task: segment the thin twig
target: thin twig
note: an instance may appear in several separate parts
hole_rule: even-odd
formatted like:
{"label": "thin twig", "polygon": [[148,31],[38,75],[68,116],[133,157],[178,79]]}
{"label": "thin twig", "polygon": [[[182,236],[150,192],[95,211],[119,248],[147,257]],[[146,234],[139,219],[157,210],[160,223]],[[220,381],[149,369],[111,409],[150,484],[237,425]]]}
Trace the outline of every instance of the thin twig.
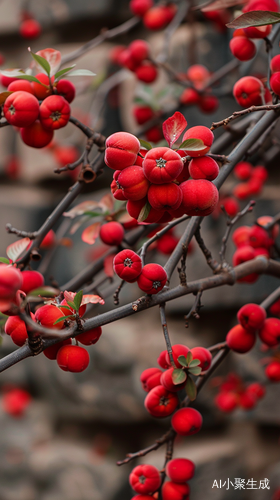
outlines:
{"label": "thin twig", "polygon": [[203,307],[201,303],[201,299],[203,291],[200,291],[195,294],[195,299],[194,303],[189,312],[184,318],[185,318],[186,322],[185,326],[188,327],[188,319],[192,316],[198,319],[200,318],[199,313],[200,309]]}
{"label": "thin twig", "polygon": [[172,350],[172,346],[169,335],[167,325],[165,310],[165,303],[161,303],[163,304],[160,304],[160,316],[163,332],[166,345],[166,347],[169,357],[171,365],[175,368],[176,367],[173,356]]}
{"label": "thin twig", "polygon": [[271,110],[274,111],[278,111],[280,108],[280,104],[265,104],[267,105],[256,106],[252,106],[243,110],[234,112],[232,115],[218,122],[213,122],[211,127],[210,128],[212,131],[222,126],[226,126],[232,121],[240,117],[248,114],[251,113],[259,111],[267,111]]}
{"label": "thin twig", "polygon": [[206,259],[208,266],[212,269],[214,273],[218,271],[220,268],[220,264],[213,257],[209,249],[207,248],[201,235],[200,228],[200,224],[194,234],[196,240],[200,248]]}

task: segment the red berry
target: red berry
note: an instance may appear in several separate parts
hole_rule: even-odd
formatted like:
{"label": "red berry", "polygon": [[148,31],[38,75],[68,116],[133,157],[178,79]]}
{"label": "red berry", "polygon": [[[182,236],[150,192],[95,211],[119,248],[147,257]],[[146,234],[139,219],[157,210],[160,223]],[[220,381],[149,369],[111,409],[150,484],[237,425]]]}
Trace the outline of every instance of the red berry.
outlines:
{"label": "red berry", "polygon": [[14,299],[18,290],[21,289],[22,283],[23,282],[22,273],[16,268],[12,266],[0,263],[0,301],[5,300],[9,301]]}
{"label": "red berry", "polygon": [[194,179],[206,179],[210,181],[214,180],[218,176],[219,172],[219,166],[216,161],[211,158],[212,157],[205,156],[201,157],[192,159],[189,164],[189,170],[190,176]]}
{"label": "red berry", "polygon": [[96,343],[99,339],[102,333],[102,329],[101,327],[97,327],[90,330],[84,332],[76,336],[77,340],[78,341],[84,345],[92,345]]}
{"label": "red berry", "polygon": [[[172,346],[172,352],[173,360],[176,366],[176,367],[180,368],[183,366],[179,363],[178,358],[179,356],[183,356],[186,358],[188,353],[190,350],[187,346],[180,344],[176,344]],[[170,365],[171,367],[171,362],[169,358],[169,354],[167,350],[163,352],[165,352],[165,361],[169,367]]]}
{"label": "red berry", "polygon": [[89,364],[90,359],[87,351],[83,348],[79,346],[75,345],[67,345],[60,348],[57,354],[56,360],[60,368],[64,371],[77,372],[81,372],[85,370]]}
{"label": "red berry", "polygon": [[9,95],[4,104],[3,111],[5,117],[10,124],[17,127],[27,127],[32,124],[37,118],[39,114],[39,105],[38,101],[35,96],[28,92],[22,91],[17,91],[10,95]]}
{"label": "red berry", "polygon": [[108,137],[106,141],[106,148],[104,162],[105,160],[106,165],[115,170],[121,170],[129,166],[134,165],[140,148],[140,143],[138,139],[133,135],[129,133],[123,132],[117,132]]}
{"label": "red berry", "polygon": [[140,380],[144,391],[148,392],[155,387],[159,385],[160,385],[160,379],[163,372],[160,369],[156,368],[148,368],[141,373]]}
{"label": "red berry", "polygon": [[203,347],[196,347],[190,350],[193,356],[193,359],[199,359],[201,363],[197,366],[201,367],[202,371],[208,370],[211,366],[212,356],[211,352],[207,349]]}
{"label": "red berry", "polygon": [[191,180],[184,181],[180,186],[183,196],[182,204],[184,208],[187,215],[196,216],[203,216],[208,215],[213,212],[219,200],[219,194],[217,189],[215,185],[211,182],[205,179]]}
{"label": "red berry", "polygon": [[61,347],[67,345],[71,345],[72,343],[71,339],[67,339],[57,343],[46,348],[43,352],[46,357],[51,360],[55,360],[58,352]]}
{"label": "red berry", "polygon": [[163,386],[159,385],[150,390],[145,399],[144,405],[148,412],[153,416],[159,418],[163,418],[168,416],[172,414],[178,405],[178,398],[176,394],[172,392],[166,390]]}
{"label": "red berry", "polygon": [[171,460],[167,463],[166,470],[166,474],[173,482],[178,483],[184,483],[190,480],[194,476],[195,470],[195,464],[191,460],[184,458],[179,458]]}
{"label": "red berry", "polygon": [[139,276],[141,272],[142,268],[142,261],[140,257],[133,251],[129,249],[125,249],[120,252],[114,257],[113,266],[114,270],[119,277],[124,280],[128,282],[135,282]]}
{"label": "red berry", "polygon": [[25,270],[27,271],[22,271],[22,275],[23,281],[21,288],[21,290],[27,294],[31,291],[37,288],[44,286],[44,278],[42,274],[40,272],[36,271],[31,271]]}
{"label": "red berry", "polygon": [[157,78],[158,74],[157,68],[150,62],[149,61],[145,61],[135,69],[135,74],[138,79],[138,80],[142,81],[146,83],[152,83]]}
{"label": "red berry", "polygon": [[[44,73],[40,73],[35,75],[35,76],[38,81],[42,83],[32,82],[31,83],[35,96],[38,98],[36,99],[42,100],[44,99],[51,94],[50,82],[48,75]],[[51,77],[51,82],[54,83],[54,77]]]}
{"label": "red berry", "polygon": [[154,2],[152,1],[154,0],[131,0],[129,4],[130,9],[133,14],[140,17],[143,17],[146,12],[153,7]]}
{"label": "red berry", "polygon": [[133,469],[129,476],[129,482],[133,490],[140,494],[152,493],[158,489],[161,483],[161,479],[159,471],[157,468],[151,465],[139,465]]}
{"label": "red berry", "polygon": [[201,429],[202,425],[202,417],[200,413],[196,410],[192,408],[182,408],[177,410],[175,414],[173,415],[171,420],[171,424],[173,428],[178,434],[183,436],[190,435],[197,433]]}
{"label": "red berry", "polygon": [[205,146],[205,148],[199,151],[193,151],[189,150],[186,148],[184,148],[185,153],[193,157],[198,157],[203,156],[208,153],[211,147],[214,140],[214,135],[212,131],[208,128],[204,126],[196,126],[191,128],[186,131],[183,137],[183,142],[188,139],[198,139],[202,140]]}
{"label": "red berry", "polygon": [[266,344],[271,347],[278,345],[280,341],[280,320],[277,318],[267,318],[264,322],[262,327],[259,331],[259,336],[262,342]]}
{"label": "red berry", "polygon": [[66,79],[62,79],[57,82],[56,87],[57,93],[63,97],[69,103],[70,103],[74,100],[76,91],[75,87],[72,82]]}
{"label": "red berry", "polygon": [[234,351],[240,353],[245,353],[251,350],[254,345],[256,341],[256,335],[253,333],[246,330],[240,325],[236,325],[229,331],[226,337],[226,341],[229,348]]}
{"label": "red berry", "polygon": [[280,380],[280,362],[278,361],[274,361],[267,365],[267,366],[265,370],[265,373],[268,379],[274,382],[279,382]]}
{"label": "red berry", "polygon": [[44,327],[57,329],[61,329],[65,326],[63,321],[59,322],[55,325],[54,326],[55,321],[65,315],[63,313],[59,308],[54,305],[45,305],[41,307],[35,312],[35,320]]}
{"label": "red berry", "polygon": [[30,147],[38,148],[42,148],[48,145],[51,141],[54,133],[53,130],[45,130],[39,120],[37,120],[29,126],[20,129],[21,137],[24,143]]}
{"label": "red berry", "polygon": [[99,235],[101,240],[106,244],[109,245],[120,245],[124,237],[124,228],[119,222],[113,221],[105,223],[101,226]]}
{"label": "red berry", "polygon": [[23,415],[24,412],[30,403],[31,402],[31,398],[30,394],[26,391],[18,388],[14,388],[5,393],[3,396],[2,402],[3,410],[7,413],[15,417],[19,417]]}
{"label": "red berry", "polygon": [[158,264],[152,264],[152,263],[144,266],[140,275],[137,280],[137,283],[140,289],[146,293],[151,294],[156,294],[163,289],[165,285],[167,280],[167,276],[166,272],[163,267]]}
{"label": "red berry", "polygon": [[239,322],[246,330],[254,332],[262,327],[266,318],[266,312],[264,308],[256,304],[252,303],[249,303],[245,305],[238,311],[237,316]]}
{"label": "red berry", "polygon": [[237,407],[238,399],[236,394],[232,392],[220,392],[215,398],[215,403],[218,408],[222,411],[229,413],[231,412]]}
{"label": "red berry", "polygon": [[10,316],[6,322],[5,325],[5,334],[10,335],[14,343],[18,346],[23,346],[28,338],[28,336],[26,326],[23,320],[21,320],[19,316]]}
{"label": "red berry", "polygon": [[62,96],[56,95],[52,95],[45,98],[40,107],[40,120],[43,127],[47,130],[56,130],[62,128],[66,126],[69,120],[71,112],[71,109],[68,102]]}
{"label": "red berry", "polygon": [[181,390],[185,387],[186,383],[186,381],[180,384],[175,385],[173,381],[172,374],[173,376],[174,368],[172,367],[162,373],[160,380],[161,385],[166,389],[171,392],[177,392]]}
{"label": "red berry", "polygon": [[251,59],[255,56],[256,52],[256,47],[254,43],[250,40],[244,36],[239,36],[231,39],[229,45],[231,51],[234,56],[241,61],[247,61]]}
{"label": "red berry", "polygon": [[30,39],[34,39],[38,37],[41,33],[42,29],[40,24],[39,23],[39,22],[34,19],[28,19],[24,21],[23,21],[20,26],[20,34],[23,38]]}
{"label": "red berry", "polygon": [[244,161],[237,163],[233,171],[235,176],[240,180],[247,180],[251,177],[253,170],[251,163]]}
{"label": "red berry", "polygon": [[251,76],[245,76],[236,82],[233,88],[233,94],[238,104],[243,107],[249,107],[253,105],[262,105],[262,97],[261,97],[264,92],[264,87],[262,83],[258,78]]}
{"label": "red berry", "polygon": [[183,169],[184,164],[180,155],[176,152],[166,147],[157,147],[159,148],[154,148],[147,152],[143,161],[143,170],[147,178],[151,183],[156,184],[165,184],[170,182],[174,180],[179,176]]}

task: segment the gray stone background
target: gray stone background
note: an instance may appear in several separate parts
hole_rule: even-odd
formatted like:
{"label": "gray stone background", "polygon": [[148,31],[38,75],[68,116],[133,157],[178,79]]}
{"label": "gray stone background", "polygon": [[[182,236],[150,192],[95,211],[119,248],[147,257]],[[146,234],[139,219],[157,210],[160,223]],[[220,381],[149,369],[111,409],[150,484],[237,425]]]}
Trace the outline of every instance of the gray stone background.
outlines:
{"label": "gray stone background", "polygon": [[[99,342],[90,349],[91,362],[89,368],[82,374],[65,373],[42,355],[24,361],[1,374],[0,385],[10,383],[29,389],[34,399],[24,417],[16,419],[6,415],[0,406],[0,500],[128,500],[133,496],[128,484],[128,474],[134,464],[118,468],[114,464],[131,451],[135,451],[150,444],[168,429],[168,422],[150,418],[143,407],[144,394],[140,387],[139,377],[143,369],[156,365],[158,354],[164,347],[158,310],[150,310],[106,326]],[[186,457],[196,461],[197,473],[191,484],[191,500],[270,500],[276,488],[280,487],[279,434],[279,385],[268,385],[266,398],[251,412],[237,411],[226,418],[213,405],[213,389],[209,383],[194,405],[204,414],[204,425],[200,434],[176,441],[175,457]],[[51,46],[66,54],[98,34],[101,26],[113,27],[129,18],[128,2],[112,0],[70,0],[30,1],[27,6],[44,27],[39,39],[29,42],[19,38],[18,29],[21,9],[26,5],[19,0],[3,0],[0,4],[0,50],[6,58],[5,67],[25,67],[29,65],[28,45],[35,51]],[[49,149],[38,151],[25,147],[10,126],[0,132],[0,189],[1,255],[5,255],[5,249],[15,238],[5,233],[5,222],[26,230],[36,230],[71,185],[69,178],[53,174],[56,163]],[[188,330],[184,329],[184,316],[192,305],[193,297],[184,297],[167,306],[169,331],[173,343],[184,343],[190,347],[199,345],[208,346],[224,339],[227,332],[235,323],[236,310],[247,301],[261,302],[277,285],[277,279],[261,277],[255,285],[238,285],[205,292],[200,322],[192,319]],[[118,130],[138,131],[130,112],[134,93],[143,90],[130,73],[125,71],[123,81],[118,89],[119,109],[113,106],[113,98],[107,102],[102,113],[99,109],[99,99],[87,78],[75,79],[79,94],[72,106],[74,116],[82,115],[91,109],[90,117],[96,129],[108,134]],[[200,16],[191,29],[184,25],[172,39],[170,60],[177,70],[187,70],[191,30],[195,30],[197,61],[214,71],[227,61],[229,33],[219,34]],[[62,284],[87,265],[91,248],[80,240],[81,229],[73,236],[73,248],[59,247],[47,274]],[[260,214],[272,215],[280,210],[278,181],[279,177],[277,148],[265,149],[261,152],[271,174],[253,215],[247,216],[245,223],[250,224]],[[259,363],[260,355],[256,347],[252,353],[240,356],[232,354],[217,375],[224,375],[234,369],[246,380],[264,380],[263,369]],[[99,75],[112,69],[109,64],[108,53],[113,44],[105,43],[80,58],[77,67],[90,69]],[[237,477],[259,480],[267,477],[270,481],[271,490],[240,491],[212,488],[214,480],[233,480]],[[212,121],[229,115],[237,107],[229,95],[221,100],[220,109],[213,115],[204,115],[192,108],[184,110],[189,126],[199,124],[210,125]],[[209,218],[203,222],[203,237],[217,258],[226,221]],[[136,37],[150,40],[155,57],[162,46],[162,33],[149,33],[140,26],[116,42],[127,44]],[[198,248],[188,259],[187,273],[189,281],[210,274]],[[94,186],[90,186],[78,201],[101,197],[111,181],[111,172],[106,171]],[[56,134],[59,143],[83,146],[83,136],[70,125]],[[13,152],[19,156],[22,166],[19,179],[13,182],[4,175],[7,159]],[[139,296],[139,290],[132,284],[122,290],[121,304]],[[163,448],[141,461],[161,467],[163,463]],[[1,357],[14,350],[11,342],[3,334]],[[252,71],[265,71],[265,53],[261,53]],[[167,84],[163,74],[152,88],[159,89]],[[236,73],[227,78],[229,89],[238,77]],[[100,312],[115,307],[108,299]],[[227,254],[231,260],[233,248],[230,243]],[[231,187],[233,179],[228,179],[227,188]]]}

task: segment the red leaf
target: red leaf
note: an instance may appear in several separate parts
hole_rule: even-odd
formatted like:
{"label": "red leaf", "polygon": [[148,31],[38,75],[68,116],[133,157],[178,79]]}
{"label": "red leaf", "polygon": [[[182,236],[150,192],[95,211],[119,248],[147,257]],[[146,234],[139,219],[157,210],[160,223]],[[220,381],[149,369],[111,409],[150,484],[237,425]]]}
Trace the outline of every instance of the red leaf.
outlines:
{"label": "red leaf", "polygon": [[164,122],[162,126],[163,134],[170,147],[172,147],[172,146],[180,136],[184,130],[187,126],[187,122],[183,115],[179,112],[175,112],[173,116],[169,118]]}
{"label": "red leaf", "polygon": [[89,294],[88,295],[84,295],[82,299],[81,305],[84,305],[90,303],[94,304],[98,303],[102,305],[105,303],[104,299],[97,295],[93,295]]}
{"label": "red leaf", "polygon": [[99,205],[104,211],[105,212],[109,211],[110,214],[113,210],[114,206],[114,199],[111,193],[109,193],[107,194],[100,199]]}
{"label": "red leaf", "polygon": [[111,255],[108,255],[104,260],[104,268],[105,274],[109,277],[113,277],[114,275],[113,264],[113,260],[115,256],[115,254]]}
{"label": "red leaf", "polygon": [[77,205],[67,212],[64,212],[63,215],[72,218],[76,218],[74,217],[82,215],[86,212],[92,211],[98,207],[100,206],[98,202],[93,200],[91,201],[85,201]]}
{"label": "red leaf", "polygon": [[31,240],[28,238],[25,238],[18,240],[7,247],[6,252],[7,256],[14,262],[19,258],[22,253],[26,250],[31,243]]}
{"label": "red leaf", "polygon": [[100,226],[101,226],[100,222],[97,222],[87,227],[83,232],[81,237],[83,242],[90,244],[94,244],[99,234]]}
{"label": "red leaf", "polygon": [[[48,61],[51,67],[50,77],[51,76],[53,76],[58,70],[61,64],[61,53],[57,50],[50,48],[46,48],[35,53]],[[33,68],[35,64],[35,67],[41,72],[43,71],[42,67],[39,65],[34,61],[30,64]]]}

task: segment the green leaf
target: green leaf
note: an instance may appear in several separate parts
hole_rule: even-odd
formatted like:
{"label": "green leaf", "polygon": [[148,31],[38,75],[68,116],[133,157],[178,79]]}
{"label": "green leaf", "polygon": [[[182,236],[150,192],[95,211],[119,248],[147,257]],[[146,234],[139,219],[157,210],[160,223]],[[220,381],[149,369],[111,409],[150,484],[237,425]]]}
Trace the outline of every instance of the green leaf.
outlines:
{"label": "green leaf", "polygon": [[77,292],[74,298],[74,303],[76,307],[75,308],[76,311],[79,311],[80,306],[82,301],[83,295],[83,290],[79,290],[81,291]]}
{"label": "green leaf", "polygon": [[62,305],[60,304],[61,307],[63,307],[63,309],[66,309],[70,311],[71,313],[72,309],[70,307],[63,304]]}
{"label": "green leaf", "polygon": [[193,359],[189,364],[190,369],[191,367],[195,367],[199,365],[201,361],[198,359]]}
{"label": "green leaf", "polygon": [[109,215],[109,212],[106,213],[106,212],[101,213],[103,212],[99,211],[101,212],[87,211],[83,214],[85,215],[88,215],[94,217],[104,215]]}
{"label": "green leaf", "polygon": [[85,69],[77,69],[79,70],[75,70],[69,73],[68,72],[68,76],[95,76],[97,75],[89,70]]}
{"label": "green leaf", "polygon": [[188,396],[191,401],[193,401],[196,399],[197,393],[197,389],[195,384],[191,377],[188,377],[187,380],[186,386],[185,388]]}
{"label": "green leaf", "polygon": [[31,55],[36,62],[42,67],[47,74],[49,76],[50,76],[51,68],[49,63],[46,59],[39,55],[34,53],[30,50]]}
{"label": "green leaf", "polygon": [[20,75],[15,78],[20,79],[27,80],[29,81],[36,82],[43,86],[47,88],[49,88],[49,86],[45,84],[44,84],[37,79],[37,78],[30,75]]}
{"label": "green leaf", "polygon": [[63,316],[57,319],[53,324],[53,325],[57,325],[56,324],[61,322],[68,318],[73,318],[73,315],[66,315],[68,316]]}
{"label": "green leaf", "polygon": [[34,296],[51,297],[55,297],[59,294],[59,290],[53,287],[49,286],[44,286],[46,287],[40,287],[35,289],[28,293],[28,296]]}
{"label": "green leaf", "polygon": [[253,11],[242,14],[235,19],[231,22],[225,25],[229,28],[242,28],[258,26],[262,26],[271,24],[275,24],[280,22],[280,13],[276,12],[268,11]]}
{"label": "green leaf", "polygon": [[141,210],[138,217],[138,222],[144,222],[147,218],[150,212],[151,208],[151,206],[148,201],[146,203]]}
{"label": "green leaf", "polygon": [[10,260],[4,257],[0,257],[0,261],[1,263],[10,264]]}
{"label": "green leaf", "polygon": [[179,359],[177,359],[181,366],[188,367],[188,364],[185,356],[181,355],[177,358]]}
{"label": "green leaf", "polygon": [[200,375],[201,371],[202,371],[201,367],[195,367],[191,368],[187,371],[190,371],[188,372],[196,376]]}
{"label": "green leaf", "polygon": [[186,357],[187,365],[189,365],[189,364],[192,360],[193,359],[193,355],[192,355],[191,351],[189,351]]}
{"label": "green leaf", "polygon": [[139,140],[139,141],[142,147],[148,149],[146,150],[150,150],[152,149],[152,145],[148,142],[144,140],[140,139]]}
{"label": "green leaf", "polygon": [[74,302],[70,301],[67,301],[67,303],[71,308],[72,309],[76,310],[76,306]]}
{"label": "green leaf", "polygon": [[174,384],[174,385],[178,385],[186,381],[187,377],[187,375],[185,371],[179,368],[177,368],[173,370],[172,375],[172,380]]}
{"label": "green leaf", "polygon": [[61,70],[56,73],[55,72],[54,79],[56,80],[60,79],[63,76],[76,66],[76,64],[73,65],[67,68]]}
{"label": "green leaf", "polygon": [[198,151],[202,150],[206,147],[204,143],[201,139],[191,138],[184,141],[183,142],[179,147],[178,149],[183,149],[189,151]]}

